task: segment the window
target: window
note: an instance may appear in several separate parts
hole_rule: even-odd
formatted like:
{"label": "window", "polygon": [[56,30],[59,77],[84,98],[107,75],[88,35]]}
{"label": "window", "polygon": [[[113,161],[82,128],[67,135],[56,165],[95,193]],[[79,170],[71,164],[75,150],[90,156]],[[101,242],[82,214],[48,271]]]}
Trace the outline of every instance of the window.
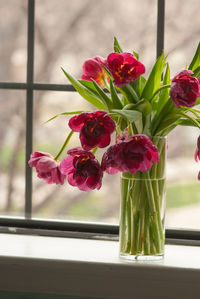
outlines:
{"label": "window", "polygon": [[[85,59],[97,55],[105,56],[112,51],[112,39],[116,34],[125,51],[135,50],[140,53],[141,59],[149,71],[156,56],[156,33],[157,35],[157,56],[161,53],[163,47],[164,31],[164,0],[147,0],[140,2],[133,0],[122,1],[60,0],[58,4],[57,0],[21,0],[15,3],[10,0],[0,0],[1,9],[0,14],[5,21],[1,29],[2,41],[0,55],[1,60],[0,81],[1,118],[0,135],[1,163],[0,180],[2,197],[0,222],[2,226],[40,227],[46,229],[91,231],[96,232],[109,232],[117,234],[118,228],[119,190],[117,177],[105,177],[102,190],[89,193],[82,193],[68,186],[58,187],[47,185],[37,179],[35,173],[32,180],[32,173],[27,164],[30,154],[34,150],[49,150],[54,155],[66,136],[67,119],[59,118],[46,125],[41,124],[46,120],[65,109],[75,110],[80,108],[89,109],[86,105],[74,91],[72,87],[66,80],[60,69],[61,65],[78,78],[81,74],[81,66]],[[168,172],[167,225],[189,229],[200,228],[200,221],[194,213],[200,209],[199,185],[195,177],[198,171],[198,167],[193,160],[196,139],[199,131],[179,129],[169,136]],[[200,23],[198,18],[191,20],[190,15],[195,15],[199,1],[193,0],[181,6],[181,0],[170,0],[166,2],[165,25],[165,52],[170,53],[169,58],[170,66],[174,73],[184,66],[185,62],[189,62],[196,48],[199,34],[198,30]],[[177,230],[168,230],[168,236],[177,235]],[[191,232],[186,231],[187,236],[191,238],[198,238],[198,232],[195,237]],[[184,143],[175,142],[179,135]],[[91,221],[103,224],[89,223]],[[111,198],[110,188],[113,194]],[[78,141],[74,138],[73,143]],[[184,233],[179,231],[180,236]],[[26,154],[24,151],[26,143]]]}

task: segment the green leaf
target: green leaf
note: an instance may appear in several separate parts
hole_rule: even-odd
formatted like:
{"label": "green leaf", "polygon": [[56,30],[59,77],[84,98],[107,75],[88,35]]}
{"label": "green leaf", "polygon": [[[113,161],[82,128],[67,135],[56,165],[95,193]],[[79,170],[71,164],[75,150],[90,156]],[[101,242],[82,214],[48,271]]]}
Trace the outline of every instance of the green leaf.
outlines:
{"label": "green leaf", "polygon": [[146,78],[145,78],[142,76],[139,77],[139,78],[138,93],[141,99],[141,97],[142,93],[146,84]]}
{"label": "green leaf", "polygon": [[111,74],[105,65],[102,64],[101,66],[102,66],[110,80],[113,81],[112,75]]}
{"label": "green leaf", "polygon": [[93,82],[84,80],[78,80],[79,82],[87,88],[90,89],[94,94],[95,92],[95,94],[98,98],[99,96],[97,92],[95,86],[94,88]]}
{"label": "green leaf", "polygon": [[196,77],[198,77],[196,78],[200,77],[200,66],[196,68],[193,75],[191,76]]}
{"label": "green leaf", "polygon": [[133,51],[133,55],[135,56],[138,61],[139,59],[139,54],[137,52]]}
{"label": "green leaf", "polygon": [[191,63],[190,62],[189,68],[190,70],[195,71],[199,65],[200,63],[200,43],[199,43],[196,51]]}
{"label": "green leaf", "polygon": [[200,97],[198,97],[196,102],[195,105],[195,106],[200,105]]}
{"label": "green leaf", "polygon": [[108,110],[112,109],[113,107],[111,99],[108,97],[101,87],[97,84],[95,80],[92,79],[92,81],[95,87],[103,102],[106,107],[107,105]]}
{"label": "green leaf", "polygon": [[146,84],[146,80],[143,76],[139,76],[139,78],[133,82],[130,83],[130,84],[137,94],[140,99],[145,85]]}
{"label": "green leaf", "polygon": [[110,79],[110,88],[111,98],[113,103],[113,107],[117,109],[122,109],[123,107],[122,103],[118,95],[114,86],[113,82]]}
{"label": "green leaf", "polygon": [[138,111],[134,110],[122,110],[114,109],[110,111],[113,113],[115,113],[123,117],[127,122],[127,124],[129,123],[134,124],[138,132],[138,133],[142,133],[143,128],[142,113]]}
{"label": "green leaf", "polygon": [[146,80],[143,76],[139,76],[139,78],[138,78],[133,82],[130,83],[130,84],[137,94],[139,98],[140,98],[144,87],[146,82]]}
{"label": "green leaf", "polygon": [[168,126],[165,130],[163,130],[161,135],[163,136],[167,136],[173,129],[177,127],[177,123],[174,124],[170,125],[172,126]]}
{"label": "green leaf", "polygon": [[120,46],[116,37],[114,37],[114,52],[120,53],[124,52],[123,51]]}
{"label": "green leaf", "polygon": [[129,104],[124,107],[124,110],[135,110],[141,112],[143,116],[147,116],[150,113],[152,108],[150,102],[145,99],[143,99],[138,102],[139,103],[133,104]]}
{"label": "green leaf", "polygon": [[[160,94],[159,99],[159,108],[163,106],[164,106],[164,105],[168,99],[169,97],[169,88],[165,88],[167,89],[163,89]],[[170,69],[168,63],[167,64],[167,65],[163,81],[163,85],[169,85],[171,83],[170,76]]]}
{"label": "green leaf", "polygon": [[178,109],[175,106],[170,97],[169,97],[162,109],[159,113],[158,115],[156,112],[157,112],[155,107],[155,103],[153,103],[153,109],[155,110],[151,110],[155,113],[154,114],[152,112],[152,123],[151,121],[152,134],[155,135],[155,133],[159,127],[163,120],[173,113],[176,113]]}
{"label": "green leaf", "polygon": [[145,99],[140,100],[137,104],[134,105],[135,110],[142,112],[143,116],[147,116],[151,111],[152,108],[150,102]]}
{"label": "green leaf", "polygon": [[80,110],[81,111],[66,112],[61,113],[54,116],[45,122],[43,123],[45,124],[51,121],[60,116],[67,115],[73,115],[80,114],[84,112],[88,112],[90,111],[86,111]]}
{"label": "green leaf", "polygon": [[137,103],[139,99],[137,94],[133,88],[130,84],[128,84],[120,88],[117,89],[127,98],[127,99],[129,103]]}
{"label": "green leaf", "polygon": [[174,114],[170,114],[172,115],[167,115],[169,116],[165,118],[160,124],[158,128],[154,134],[156,135],[167,129],[171,126],[176,124],[177,126],[177,122],[180,117],[181,116]]}
{"label": "green leaf", "polygon": [[[160,113],[165,105],[169,98],[169,88],[165,88],[161,90],[158,97],[156,98],[157,100],[152,102],[152,108],[155,112],[155,117],[158,117]],[[170,80],[170,71],[168,63],[167,65],[163,81],[163,86],[165,86],[169,85],[171,81]]]}
{"label": "green leaf", "polygon": [[154,93],[158,88],[159,90],[161,80],[161,76],[164,66],[164,62],[163,64],[164,58],[163,60],[164,53],[161,53],[163,54],[159,57],[154,65],[143,90],[142,95],[141,97],[146,99],[150,101]]}
{"label": "green leaf", "polygon": [[96,95],[89,89],[83,85],[77,80],[74,78],[69,74],[62,68],[63,71],[65,75],[77,91],[81,96],[97,108],[100,109],[105,110],[106,108],[106,107]]}
{"label": "green leaf", "polygon": [[142,113],[138,111],[132,110],[124,110],[112,109],[111,112],[120,115],[124,118],[129,122],[132,123],[134,122],[142,119]]}
{"label": "green leaf", "polygon": [[[177,123],[178,123],[178,125],[184,126],[188,126],[197,127],[195,125],[191,120],[182,118],[180,119],[179,119]],[[200,118],[198,119],[195,120],[200,124]]]}

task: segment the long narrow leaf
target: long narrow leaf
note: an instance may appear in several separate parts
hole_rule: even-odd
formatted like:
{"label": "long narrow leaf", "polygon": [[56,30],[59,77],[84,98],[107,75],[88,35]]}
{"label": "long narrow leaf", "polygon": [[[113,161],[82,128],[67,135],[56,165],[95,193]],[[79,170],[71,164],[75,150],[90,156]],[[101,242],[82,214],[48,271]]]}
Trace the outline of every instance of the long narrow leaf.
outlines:
{"label": "long narrow leaf", "polygon": [[98,98],[99,96],[93,84],[93,82],[84,80],[77,80],[88,89],[92,91]]}
{"label": "long narrow leaf", "polygon": [[141,99],[143,100],[140,100],[137,104],[133,105],[133,109],[138,111],[142,113],[143,116],[147,116],[151,111],[152,108],[150,102],[145,99]]}
{"label": "long narrow leaf", "polygon": [[161,53],[163,54],[159,57],[154,65],[143,90],[142,94],[142,98],[144,98],[150,101],[155,91],[160,87],[161,77],[162,72],[164,67],[163,62],[164,53]]}
{"label": "long narrow leaf", "polygon": [[178,123],[176,122],[179,120],[180,116],[175,114],[171,114],[173,115],[169,115],[166,119],[163,120],[157,129],[156,132],[153,133],[156,135],[162,132],[163,131],[164,131],[169,127]]}
{"label": "long narrow leaf", "polygon": [[66,112],[61,113],[56,115],[49,119],[45,122],[43,123],[45,124],[51,121],[60,116],[67,115],[73,115],[80,114],[84,112],[90,112],[88,111],[87,111],[83,110],[85,111],[81,110],[80,111]]}
{"label": "long narrow leaf", "polygon": [[199,43],[196,51],[191,63],[190,62],[189,68],[190,70],[194,71],[196,70],[200,63],[200,43]]}
{"label": "long narrow leaf", "polygon": [[123,51],[120,46],[116,37],[114,37],[114,51],[118,53],[122,53]]}
{"label": "long narrow leaf", "polygon": [[200,77],[200,66],[198,66],[195,70],[193,76],[197,78]]}
{"label": "long narrow leaf", "polygon": [[113,107],[117,109],[122,109],[123,107],[122,103],[117,93],[112,81],[110,79],[110,88],[111,98],[113,103]]}
{"label": "long narrow leaf", "polygon": [[92,79],[94,85],[97,91],[101,98],[104,103],[105,106],[107,106],[108,110],[112,109],[113,107],[111,99],[110,99],[99,85]]}
{"label": "long narrow leaf", "polygon": [[[189,119],[185,119],[181,118],[182,119],[179,119],[177,123],[182,126],[189,126],[196,127],[194,123],[190,120]],[[200,118],[198,119],[195,120],[200,124]]]}
{"label": "long narrow leaf", "polygon": [[129,103],[137,103],[139,100],[138,96],[133,87],[129,84],[126,85],[122,87],[117,89],[127,98],[127,99]]}
{"label": "long narrow leaf", "polygon": [[105,110],[106,108],[106,107],[96,95],[89,89],[82,85],[79,81],[74,78],[69,74],[62,68],[63,71],[65,75],[77,91],[81,96],[93,105],[99,109],[101,109]]}
{"label": "long narrow leaf", "polygon": [[[160,113],[168,100],[169,96],[169,88],[166,88],[161,90],[156,102],[154,102],[152,103],[153,109],[156,113],[155,112],[155,117],[157,117],[161,114]],[[165,86],[170,84],[170,71],[168,63],[167,65],[163,81],[163,85]]]}

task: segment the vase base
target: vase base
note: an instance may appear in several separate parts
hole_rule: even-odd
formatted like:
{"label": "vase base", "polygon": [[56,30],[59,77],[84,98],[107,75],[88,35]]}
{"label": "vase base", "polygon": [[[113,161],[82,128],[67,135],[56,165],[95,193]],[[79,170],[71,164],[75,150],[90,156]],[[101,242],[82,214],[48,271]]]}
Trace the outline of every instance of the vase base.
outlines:
{"label": "vase base", "polygon": [[122,253],[120,253],[120,259],[124,260],[135,261],[155,261],[160,260],[164,258],[164,254],[163,253],[152,255],[134,255]]}

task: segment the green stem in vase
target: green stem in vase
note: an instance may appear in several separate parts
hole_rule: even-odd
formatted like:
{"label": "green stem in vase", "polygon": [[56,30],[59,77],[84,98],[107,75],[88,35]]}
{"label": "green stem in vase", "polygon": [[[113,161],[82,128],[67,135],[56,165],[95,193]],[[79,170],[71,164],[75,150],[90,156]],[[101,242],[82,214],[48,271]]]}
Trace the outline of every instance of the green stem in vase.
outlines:
{"label": "green stem in vase", "polygon": [[121,207],[120,224],[120,233],[121,245],[121,249],[120,247],[121,252],[123,252],[125,251],[126,237],[126,210],[127,204],[126,206],[126,201],[128,190],[128,181],[129,180],[121,178]]}
{"label": "green stem in vase", "polygon": [[151,220],[152,223],[155,236],[154,238],[154,242],[156,249],[157,253],[161,251],[161,242],[162,238],[161,237],[163,232],[161,231],[161,227],[159,223],[159,219],[158,214],[161,212],[158,210],[158,206],[156,203],[157,199],[156,194],[155,195],[153,190],[152,183],[148,172],[147,174],[147,172],[143,174],[145,179],[145,184],[148,201],[150,210],[151,218],[150,216]]}
{"label": "green stem in vase", "polygon": [[132,225],[131,244],[131,253],[133,254],[137,254],[138,240],[139,221],[140,217],[140,181],[138,180],[133,179],[131,183],[132,183],[132,191],[131,195],[132,209]]}

